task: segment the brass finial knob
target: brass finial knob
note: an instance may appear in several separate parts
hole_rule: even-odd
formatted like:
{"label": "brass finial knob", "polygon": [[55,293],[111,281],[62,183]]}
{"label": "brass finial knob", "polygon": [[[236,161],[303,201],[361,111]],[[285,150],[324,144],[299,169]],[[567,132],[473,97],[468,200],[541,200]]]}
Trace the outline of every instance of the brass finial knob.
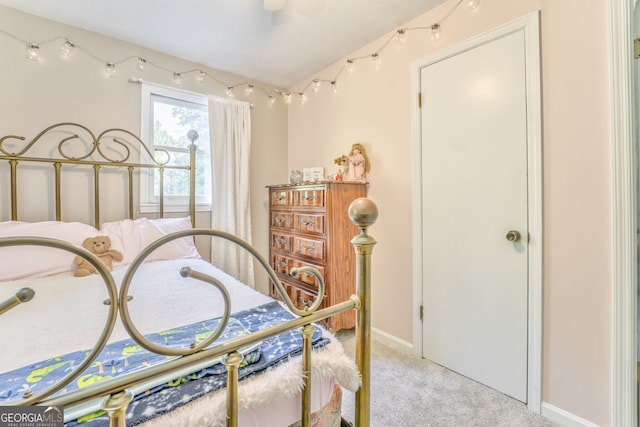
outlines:
{"label": "brass finial knob", "polygon": [[371,200],[365,197],[354,199],[351,203],[348,210],[348,214],[350,219],[355,225],[364,230],[376,222],[378,215],[378,209],[376,204]]}

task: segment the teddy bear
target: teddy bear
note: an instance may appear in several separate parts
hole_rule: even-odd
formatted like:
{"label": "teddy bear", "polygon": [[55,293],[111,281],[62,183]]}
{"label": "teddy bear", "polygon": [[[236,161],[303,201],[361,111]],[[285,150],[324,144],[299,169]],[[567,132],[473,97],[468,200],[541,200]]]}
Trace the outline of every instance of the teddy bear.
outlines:
{"label": "teddy bear", "polygon": [[[123,259],[123,255],[119,251],[111,249],[111,239],[107,236],[97,236],[87,238],[83,241],[82,246],[89,251],[97,256],[108,269],[111,272],[113,268],[113,260],[120,261]],[[77,265],[74,275],[78,277],[86,276],[97,272],[93,265],[80,256],[76,256],[74,260],[74,264]]]}

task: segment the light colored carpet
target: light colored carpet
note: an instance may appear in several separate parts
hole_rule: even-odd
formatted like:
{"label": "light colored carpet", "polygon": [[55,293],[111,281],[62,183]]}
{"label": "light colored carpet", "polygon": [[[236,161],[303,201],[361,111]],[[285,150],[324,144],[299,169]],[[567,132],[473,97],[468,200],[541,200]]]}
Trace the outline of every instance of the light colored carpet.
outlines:
{"label": "light colored carpet", "polygon": [[[371,362],[371,412],[370,419],[372,427],[488,427],[503,426],[507,427],[534,426],[550,427],[558,425],[532,412],[522,403],[494,390],[440,366],[430,361],[388,346],[373,338]],[[355,395],[345,390],[343,397],[343,418],[353,424]],[[354,355],[354,330],[340,331],[337,335],[348,353]]]}

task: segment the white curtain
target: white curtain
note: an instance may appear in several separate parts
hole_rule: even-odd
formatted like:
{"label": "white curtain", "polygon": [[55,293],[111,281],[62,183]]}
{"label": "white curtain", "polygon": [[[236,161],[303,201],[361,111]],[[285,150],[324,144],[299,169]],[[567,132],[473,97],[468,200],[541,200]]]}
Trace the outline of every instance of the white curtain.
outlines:
{"label": "white curtain", "polygon": [[[249,180],[249,170],[251,131],[250,104],[243,102],[209,96],[209,116],[211,143],[212,175],[212,218],[211,227],[233,234],[251,244],[251,222]],[[246,251],[220,238],[211,238],[211,255],[212,263],[250,286],[254,287],[253,257]]]}

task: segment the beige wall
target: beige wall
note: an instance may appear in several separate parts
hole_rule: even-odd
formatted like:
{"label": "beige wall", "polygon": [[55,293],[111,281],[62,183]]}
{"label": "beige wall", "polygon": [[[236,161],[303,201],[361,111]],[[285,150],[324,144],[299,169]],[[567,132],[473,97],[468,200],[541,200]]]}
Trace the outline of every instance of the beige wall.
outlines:
{"label": "beige wall", "polygon": [[[598,425],[610,425],[611,387],[611,309],[610,190],[611,186],[606,1],[556,0],[482,0],[480,9],[473,12],[461,6],[442,25],[443,39],[434,43],[425,31],[408,32],[406,43],[399,48],[393,40],[381,53],[382,65],[376,72],[368,60],[356,61],[353,73],[340,75],[336,95],[325,85],[316,93],[310,93],[306,105],[292,103],[289,109],[289,169],[323,165],[335,173],[333,159],[347,152],[354,142],[364,142],[372,164],[369,195],[380,207],[380,217],[370,233],[378,240],[373,259],[373,326],[391,335],[410,342],[417,302],[412,301],[412,255],[411,93],[410,74],[412,61],[537,10],[541,17],[542,84],[543,91],[544,261],[543,357],[542,400],[554,406]],[[448,3],[402,26],[407,28],[429,26],[446,14],[454,1]],[[354,53],[350,57],[366,56],[377,50],[387,39],[388,35]],[[309,78],[334,79],[341,62]],[[300,91],[309,81],[303,81],[297,86]]]}
{"label": "beige wall", "polygon": [[[59,40],[40,46],[42,60],[39,64],[25,58],[26,45],[22,42],[0,32],[0,135],[15,134],[30,137],[49,125],[67,121],[83,124],[96,133],[115,126],[140,134],[140,85],[127,82],[130,77],[138,77],[149,81],[172,86],[172,74],[155,68],[148,64],[143,72],[137,71],[135,59],[118,64],[117,77],[110,79],[104,78],[104,64],[77,48],[69,59],[62,59],[57,51],[63,41]],[[245,96],[243,88],[238,88],[236,98],[252,102],[252,134],[251,167],[252,219],[254,244],[263,255],[268,254],[268,211],[266,185],[287,181],[287,108],[281,101],[270,107],[266,95],[257,89],[251,97]],[[0,6],[0,29],[27,41],[39,43],[59,36],[66,37],[105,61],[117,61],[132,56],[140,56],[169,70],[184,71],[202,66],[76,28],[55,23]],[[210,77],[203,83],[197,83],[195,74],[183,75],[182,89],[225,97],[225,86],[215,82],[213,77],[227,84],[233,85],[247,81],[244,77],[208,69]],[[21,213],[31,220],[39,217],[39,201],[45,199],[46,189],[32,184],[28,189],[35,196],[31,205],[23,208]],[[8,200],[6,190],[0,190],[0,211],[6,216]],[[267,289],[266,275],[258,275],[257,284],[263,291]],[[198,226],[206,226],[207,214],[200,214]],[[258,82],[252,82],[255,86],[270,90],[271,86]],[[5,174],[0,179],[8,179]]]}

